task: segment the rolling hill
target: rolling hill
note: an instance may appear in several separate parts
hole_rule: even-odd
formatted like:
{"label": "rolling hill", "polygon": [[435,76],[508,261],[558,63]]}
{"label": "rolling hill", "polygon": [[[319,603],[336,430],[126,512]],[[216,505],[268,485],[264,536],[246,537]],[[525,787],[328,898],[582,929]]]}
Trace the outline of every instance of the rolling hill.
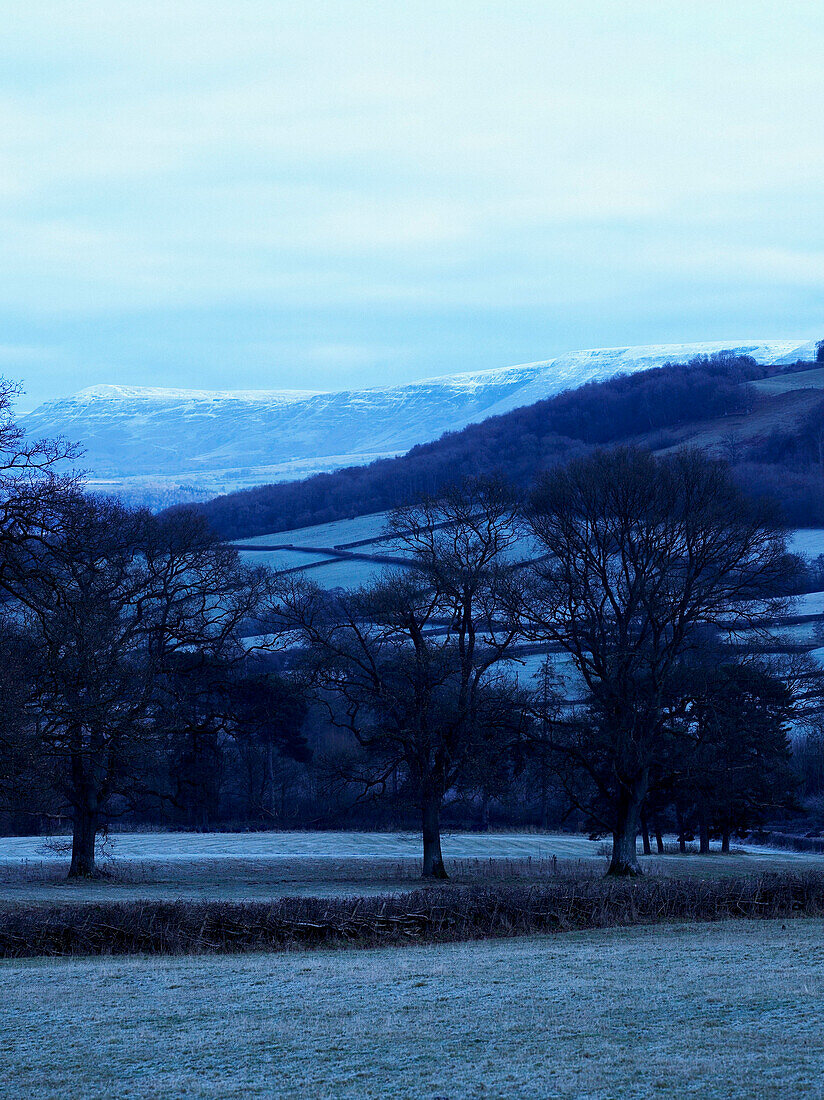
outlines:
{"label": "rolling hill", "polygon": [[597,349],[573,352],[550,360],[478,372],[441,376],[404,385],[373,389],[323,392],[293,390],[203,391],[103,385],[47,403],[21,419],[31,437],[64,436],[82,446],[90,488],[115,492],[133,501],[158,506],[186,500],[203,500],[244,487],[293,480],[402,453],[416,445],[587,383],[727,349],[773,365],[810,357],[813,342],[747,341]]}
{"label": "rolling hill", "polygon": [[528,488],[538,472],[602,445],[637,444],[661,453],[683,445],[697,446],[729,461],[735,477],[748,492],[778,498],[789,526],[824,526],[824,392],[824,373],[816,363],[800,361],[785,366],[757,364],[753,358],[724,355],[615,376],[489,418],[415,447],[405,454],[292,482],[271,484],[229,494],[198,506],[223,538],[241,539],[380,512],[467,475],[500,474],[516,486]]}

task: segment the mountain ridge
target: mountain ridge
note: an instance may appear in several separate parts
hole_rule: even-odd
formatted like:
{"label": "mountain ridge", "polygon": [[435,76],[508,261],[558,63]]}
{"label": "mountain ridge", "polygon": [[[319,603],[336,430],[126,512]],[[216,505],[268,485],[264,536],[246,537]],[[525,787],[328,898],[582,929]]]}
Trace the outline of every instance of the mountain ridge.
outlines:
{"label": "mountain ridge", "polygon": [[92,489],[102,489],[155,505],[203,499],[240,488],[301,477],[399,454],[444,434],[592,381],[722,351],[750,355],[762,363],[779,364],[810,357],[815,342],[790,340],[746,340],[588,349],[530,363],[429,377],[410,383],[364,389],[322,390],[189,390],[176,388],[106,385],[89,387],[73,395],[45,403],[20,419],[29,436],[64,436],[84,448],[83,462]]}

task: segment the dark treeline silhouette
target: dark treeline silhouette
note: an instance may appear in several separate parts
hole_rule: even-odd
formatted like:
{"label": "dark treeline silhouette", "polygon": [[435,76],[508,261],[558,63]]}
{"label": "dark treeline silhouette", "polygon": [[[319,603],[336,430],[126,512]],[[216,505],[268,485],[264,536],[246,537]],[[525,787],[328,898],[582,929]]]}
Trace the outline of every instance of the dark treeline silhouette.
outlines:
{"label": "dark treeline silhouette", "polygon": [[[821,797],[819,678],[815,665],[737,640],[764,631],[782,610],[796,572],[777,510],[742,493],[725,462],[688,447],[657,456],[636,446],[596,447],[565,463],[549,463],[528,491],[503,478],[467,477],[391,512],[387,528],[410,566],[352,591],[323,590],[306,577],[245,568],[196,513],[180,509],[158,517],[80,492],[76,483],[53,472],[65,449],[53,444],[25,447],[10,412],[11,390],[0,407],[0,827],[22,831],[71,831],[72,875],[95,875],[96,840],[111,825],[207,828],[414,826],[422,831],[424,876],[446,877],[441,826],[511,824],[577,828],[611,838],[611,873],[638,874],[636,838],[676,831],[682,845],[696,832],[702,849],[794,814],[801,800]],[[696,363],[697,376],[719,374],[730,406],[749,397],[740,380],[756,369],[749,361],[725,359]],[[629,410],[646,385],[623,378],[609,392]],[[529,649],[549,655],[538,677],[518,674]],[[791,759],[790,722],[808,726],[801,753]],[[572,395],[556,415],[571,417]]]}
{"label": "dark treeline silhouette", "polygon": [[[445,435],[435,442],[419,445],[404,455],[293,482],[275,484],[237,492],[197,506],[223,538],[240,538],[387,510],[414,500],[419,494],[435,494],[455,480],[457,470],[463,476],[501,475],[518,487],[527,488],[539,472],[590,450],[593,446],[613,444],[644,435],[653,450],[668,446],[674,441],[666,433],[697,420],[718,419],[747,413],[760,398],[747,383],[777,373],[779,368],[760,365],[750,358],[721,353],[697,357],[686,364],[675,364],[592,383]],[[756,453],[739,455],[741,483],[760,492],[770,470],[780,484],[787,459],[793,458],[795,471],[788,519],[798,521],[799,500],[811,501],[812,484],[809,469],[796,470],[796,457],[787,444],[778,456],[780,467]],[[824,498],[817,492],[814,513],[801,522],[824,521]],[[787,373],[814,366],[800,361],[779,369]],[[821,482],[819,469],[812,480]]]}

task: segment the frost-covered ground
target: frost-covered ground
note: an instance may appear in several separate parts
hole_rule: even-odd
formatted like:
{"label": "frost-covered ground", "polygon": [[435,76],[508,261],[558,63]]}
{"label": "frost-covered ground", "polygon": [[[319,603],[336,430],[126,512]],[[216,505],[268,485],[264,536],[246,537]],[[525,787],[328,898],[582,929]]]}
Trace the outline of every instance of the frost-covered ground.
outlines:
{"label": "frost-covered ground", "polygon": [[239,540],[235,545],[253,547],[257,545],[284,544],[296,546],[345,548],[365,540],[373,540],[383,536],[388,513],[383,512],[321,524]]}
{"label": "frost-covered ground", "polygon": [[789,549],[794,553],[814,558],[824,553],[824,528],[803,528],[791,532],[788,541]]}
{"label": "frost-covered ground", "polygon": [[252,567],[265,566],[277,572],[297,568],[301,568],[323,562],[331,562],[339,560],[332,555],[323,553],[288,550],[246,550],[239,547],[239,554],[241,561]]}
{"label": "frost-covered ground", "polygon": [[7,961],[0,963],[0,999],[3,1005],[3,1064],[0,1098],[185,1097],[393,1100],[397,1098],[679,1098],[821,1098],[824,1078],[824,921],[798,920],[603,930],[525,939],[362,951],[349,950],[212,958],[114,958]]}
{"label": "frost-covered ground", "polygon": [[[317,550],[337,550],[365,555],[399,556],[399,548],[386,538],[386,513],[376,513],[360,517],[258,536],[236,542],[243,560],[252,565],[267,565],[274,570],[303,569],[308,565],[316,566],[306,571],[307,578],[327,588],[342,587],[355,587],[369,582],[385,570],[399,568],[382,562],[334,556]],[[282,547],[274,550],[255,549],[268,546]],[[303,547],[315,548],[306,552]]]}
{"label": "frost-covered ground", "polygon": [[354,559],[350,560],[336,559],[306,574],[308,579],[326,588],[354,588],[371,582],[385,572],[397,570],[397,566],[388,566],[384,563]]}
{"label": "frost-covered ground", "polygon": [[[112,834],[104,845],[105,858],[133,862],[195,862],[200,860],[251,859],[258,861],[303,860],[394,860],[419,856],[420,833],[329,832],[172,833],[157,832]],[[516,833],[445,833],[441,839],[445,857],[457,860],[478,859],[544,859],[556,856],[560,859],[589,859],[602,857],[603,842],[572,834]],[[0,837],[0,867],[55,858],[52,841],[67,845],[68,838],[20,837]],[[767,850],[760,846],[744,844],[738,848],[754,856]]]}
{"label": "frost-covered ground", "polygon": [[[398,567],[370,561],[342,559],[322,551],[338,550],[354,552],[360,555],[400,556],[401,549],[385,538],[387,512],[367,515],[288,531],[273,532],[236,542],[244,561],[254,565],[266,565],[276,570],[313,567],[306,572],[308,578],[324,587],[354,587],[371,581],[384,570]],[[824,528],[794,530],[790,533],[788,543],[793,552],[812,558],[824,553]],[[824,614],[824,592],[801,597],[791,613],[795,615]],[[530,536],[524,535],[508,552],[509,557],[523,561],[541,554],[541,548]],[[280,546],[277,550],[255,550],[261,546]],[[289,548],[311,547],[314,551]]]}
{"label": "frost-covered ground", "polygon": [[[67,882],[68,851],[58,852],[43,838],[0,838],[0,904],[27,902],[89,901],[176,898],[243,900],[290,896],[345,896],[403,892],[419,888],[421,843],[419,834],[314,833],[172,834],[119,834],[104,846],[98,861],[109,877],[91,882]],[[472,885],[542,883],[555,874],[601,874],[606,867],[606,844],[581,836],[540,834],[446,834],[443,838],[444,858],[453,883]],[[675,838],[668,838],[668,855],[639,857],[648,874],[709,876],[744,875],[776,870],[824,869],[824,856],[738,844],[728,856],[715,851],[709,857],[676,853]]]}
{"label": "frost-covered ground", "polygon": [[[303,859],[396,859],[419,854],[420,834],[412,833],[329,832],[187,833],[152,833],[114,834],[107,840],[106,851],[111,858],[132,861],[189,861],[203,859],[237,858],[262,860]],[[519,833],[444,833],[443,849],[454,859],[522,858],[531,857],[587,858],[597,854],[600,845],[581,836]],[[50,839],[41,837],[0,837],[0,865],[51,858]]]}
{"label": "frost-covered ground", "polygon": [[818,592],[806,593],[793,598],[789,605],[789,613],[791,617],[802,616],[824,616],[824,592]]}
{"label": "frost-covered ground", "polygon": [[[112,878],[88,883],[67,883],[68,851],[58,852],[49,838],[0,838],[0,902],[34,902],[118,900],[167,897],[237,900],[289,895],[337,896],[403,892],[420,887],[421,835],[413,833],[377,834],[371,833],[316,832],[312,833],[181,833],[117,834],[100,851],[99,864]],[[522,834],[444,834],[443,848],[451,874],[460,882],[533,878],[551,872],[553,855],[561,868],[584,865],[596,870],[603,859],[600,845],[583,837]],[[66,837],[57,841],[65,847]]]}

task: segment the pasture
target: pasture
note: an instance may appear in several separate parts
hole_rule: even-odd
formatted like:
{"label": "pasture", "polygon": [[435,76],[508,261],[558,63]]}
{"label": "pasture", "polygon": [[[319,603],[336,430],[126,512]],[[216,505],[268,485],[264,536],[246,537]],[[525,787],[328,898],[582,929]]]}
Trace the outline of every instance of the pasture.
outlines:
{"label": "pasture", "polygon": [[817,367],[812,369],[784,374],[778,374],[752,381],[749,384],[763,393],[772,394],[781,394],[800,389],[824,389],[824,368]]}
{"label": "pasture", "polygon": [[220,957],[49,959],[0,962],[0,997],[4,1006],[4,1067],[0,1097],[219,1097],[348,1098],[587,1097],[820,1098],[823,1094],[824,922],[819,919],[611,929],[521,939],[358,951],[324,951]]}
{"label": "pasture", "polygon": [[[381,833],[341,832],[259,832],[255,833],[171,833],[113,834],[101,849],[100,867],[107,873],[101,880],[67,882],[68,852],[55,850],[55,845],[65,848],[66,838],[0,837],[0,903],[128,901],[139,899],[255,900],[288,896],[347,896],[405,892],[420,888],[420,835],[413,832]],[[453,882],[463,885],[539,883],[556,874],[600,875],[606,868],[606,843],[571,834],[493,833],[444,833],[442,845],[447,868]],[[677,852],[674,838],[667,838],[667,855],[639,856],[647,875],[695,875],[716,877],[785,870],[824,869],[824,855],[773,849],[751,844],[735,844],[730,855],[714,851],[708,856]]]}
{"label": "pasture", "polygon": [[[385,570],[397,570],[399,566],[376,559],[387,556],[398,558],[403,556],[403,549],[386,531],[387,513],[377,513],[353,518],[246,538],[232,543],[240,552],[242,560],[251,565],[266,565],[276,571],[293,570],[305,571],[308,578],[324,587],[354,587],[369,583]],[[531,537],[524,535],[505,553],[512,560],[525,560],[540,554],[540,549]]]}

